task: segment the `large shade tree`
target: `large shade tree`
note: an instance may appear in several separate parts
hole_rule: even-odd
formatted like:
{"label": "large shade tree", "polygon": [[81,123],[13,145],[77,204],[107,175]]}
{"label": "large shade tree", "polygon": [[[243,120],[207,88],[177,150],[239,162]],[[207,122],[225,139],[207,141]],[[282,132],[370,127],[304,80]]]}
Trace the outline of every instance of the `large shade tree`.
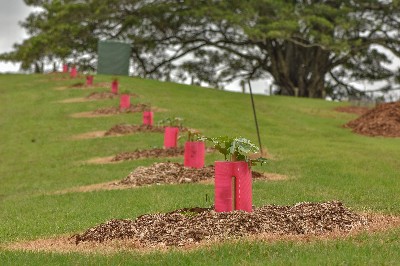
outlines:
{"label": "large shade tree", "polygon": [[322,97],[327,94],[334,98],[361,93],[360,89],[355,86],[355,82],[378,82],[382,85],[378,90],[395,90],[399,79],[399,70],[391,68],[391,63],[400,57],[400,1],[372,0],[346,0],[342,1],[318,0],[161,0],[53,0],[24,0],[28,4],[43,7],[42,12],[31,15],[23,24],[33,36],[25,42],[16,46],[16,50],[9,57],[20,60],[38,60],[43,56],[67,59],[95,58],[97,39],[112,39],[130,40],[133,48],[132,53],[135,75],[159,79],[185,81],[190,80],[194,83],[203,83],[219,88],[236,79],[253,79],[270,78],[274,81],[276,93],[284,95],[298,95],[304,97]]}

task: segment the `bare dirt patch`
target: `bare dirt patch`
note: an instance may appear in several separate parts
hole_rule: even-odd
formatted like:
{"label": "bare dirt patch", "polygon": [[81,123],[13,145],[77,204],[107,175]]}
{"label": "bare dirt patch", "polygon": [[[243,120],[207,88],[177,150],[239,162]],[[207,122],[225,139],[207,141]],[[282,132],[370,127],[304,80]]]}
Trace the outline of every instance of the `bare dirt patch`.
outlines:
{"label": "bare dirt patch", "polygon": [[103,137],[105,136],[106,131],[95,131],[91,132],[88,132],[72,136],[68,139],[73,140],[78,140],[87,139]]}
{"label": "bare dirt patch", "polygon": [[334,109],[335,111],[349,113],[361,115],[369,111],[370,109],[371,108],[360,106],[342,106]]}
{"label": "bare dirt patch", "polygon": [[363,232],[374,233],[386,230],[400,226],[400,217],[368,214],[360,214],[353,212],[337,201],[318,203],[299,203],[292,206],[284,206],[268,205],[257,208],[251,213],[237,211],[226,213],[217,213],[210,208],[185,208],[167,213],[147,214],[142,215],[133,220],[127,219],[114,219],[90,228],[83,233],[70,236],[63,236],[9,244],[4,248],[14,250],[44,251],[51,252],[80,252],[87,253],[91,252],[112,253],[123,251],[135,251],[142,252],[168,250],[173,246],[185,250],[204,247],[212,247],[223,243],[241,241],[264,241],[268,243],[279,241],[308,242],[323,239],[325,240],[350,237]]}
{"label": "bare dirt patch", "polygon": [[346,124],[345,127],[351,128],[353,132],[364,135],[369,136],[397,137],[400,137],[400,102],[389,103],[381,104],[377,106],[371,110],[362,115],[358,118]]}

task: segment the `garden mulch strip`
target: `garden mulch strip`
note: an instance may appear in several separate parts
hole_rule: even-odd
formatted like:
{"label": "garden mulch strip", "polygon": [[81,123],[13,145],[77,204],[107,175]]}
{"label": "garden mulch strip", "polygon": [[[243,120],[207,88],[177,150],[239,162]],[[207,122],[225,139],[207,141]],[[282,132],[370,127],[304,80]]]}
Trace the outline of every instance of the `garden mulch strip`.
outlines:
{"label": "garden mulch strip", "polygon": [[211,208],[185,208],[166,213],[146,214],[140,216],[133,220],[127,219],[113,219],[91,228],[80,234],[73,235],[72,238],[78,246],[82,242],[104,242],[119,239],[130,239],[144,247],[165,246],[184,246],[203,241],[225,240],[266,233],[280,235],[319,235],[336,231],[349,232],[361,227],[367,227],[369,222],[368,218],[349,210],[339,200],[320,203],[300,203],[290,206],[266,205],[258,208],[254,208],[253,212],[236,211],[221,213],[217,213]]}
{"label": "garden mulch strip", "polygon": [[[117,162],[130,160],[134,160],[144,158],[155,158],[170,157],[174,157],[183,156],[184,154],[184,147],[177,147],[175,148],[171,148],[163,149],[165,148],[143,149],[138,149],[132,152],[123,152],[116,155],[112,158],[110,162]],[[213,148],[206,148],[206,153],[210,153],[215,151],[215,149]]]}
{"label": "garden mulch strip", "polygon": [[121,161],[134,160],[144,158],[151,158],[172,157],[183,156],[184,154],[184,148],[182,147],[179,147],[175,148],[171,148],[165,149],[161,148],[147,149],[137,149],[136,151],[130,152],[126,152],[120,153],[114,156],[111,162],[117,162]]}
{"label": "garden mulch strip", "polygon": [[[93,100],[109,99],[113,99],[121,97],[120,96],[120,94],[116,94],[111,92],[93,92],[86,96],[86,99]],[[139,97],[138,95],[133,93],[129,93],[130,97],[134,98],[138,98]]]}
{"label": "garden mulch strip", "polygon": [[377,106],[371,110],[362,115],[358,118],[346,124],[345,127],[351,128],[353,132],[364,135],[369,136],[397,137],[400,137],[400,102],[395,102],[391,103],[387,103],[381,104]]}
{"label": "garden mulch strip", "polygon": [[151,132],[164,133],[166,127],[162,126],[141,125],[129,124],[119,124],[114,126],[107,131],[106,131],[104,135],[107,136],[111,136],[122,135],[140,132]]}
{"label": "garden mulch strip", "polygon": [[123,113],[127,113],[142,112],[149,109],[150,107],[149,105],[141,103],[136,103],[138,104],[133,104],[128,108],[111,107],[101,108],[94,111],[92,113],[96,115],[96,114],[101,115],[111,115]]}
{"label": "garden mulch strip", "polygon": [[367,107],[357,106],[340,106],[342,107],[338,107],[334,109],[339,112],[351,113],[361,115],[369,111],[371,109]]}

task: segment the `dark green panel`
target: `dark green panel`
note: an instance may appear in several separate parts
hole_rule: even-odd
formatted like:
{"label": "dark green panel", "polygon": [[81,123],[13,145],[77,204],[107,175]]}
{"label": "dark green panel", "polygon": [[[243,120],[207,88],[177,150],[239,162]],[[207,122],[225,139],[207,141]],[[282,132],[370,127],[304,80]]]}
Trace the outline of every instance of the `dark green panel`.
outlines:
{"label": "dark green panel", "polygon": [[98,61],[97,72],[98,74],[119,75],[129,75],[130,58],[131,52],[131,47],[129,43],[122,42],[116,41],[99,41],[98,46]]}

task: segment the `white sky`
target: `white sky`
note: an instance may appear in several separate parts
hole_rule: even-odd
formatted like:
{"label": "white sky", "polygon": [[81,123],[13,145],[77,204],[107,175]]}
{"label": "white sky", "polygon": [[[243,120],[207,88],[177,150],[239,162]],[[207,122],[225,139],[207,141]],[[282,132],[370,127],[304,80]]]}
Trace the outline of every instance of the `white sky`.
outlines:
{"label": "white sky", "polygon": [[[28,37],[26,33],[23,28],[18,23],[22,21],[33,11],[33,8],[26,5],[23,0],[0,0],[0,53],[9,52],[13,50],[13,43],[21,43],[24,39]],[[19,64],[16,64],[0,62],[0,73],[9,72],[17,72],[19,69]]]}

